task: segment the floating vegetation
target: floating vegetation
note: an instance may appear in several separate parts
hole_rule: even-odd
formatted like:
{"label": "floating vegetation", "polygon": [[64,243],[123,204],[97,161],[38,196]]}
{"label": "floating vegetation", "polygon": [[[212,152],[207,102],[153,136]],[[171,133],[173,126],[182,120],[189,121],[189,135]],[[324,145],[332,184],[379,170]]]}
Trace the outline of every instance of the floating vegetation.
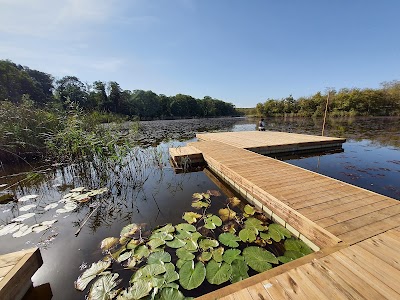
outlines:
{"label": "floating vegetation", "polygon": [[38,205],[34,204],[29,204],[31,205],[26,205],[19,208],[20,211],[27,211],[31,209],[36,207]]}
{"label": "floating vegetation", "polygon": [[49,204],[46,206],[44,208],[45,211],[49,211],[48,210],[56,208],[59,204],[57,203],[53,203]]}
{"label": "floating vegetation", "polygon": [[18,217],[11,219],[11,221],[16,222],[21,222],[34,216],[35,216],[35,213],[25,213],[27,214],[19,215]]}
{"label": "floating vegetation", "polygon": [[26,195],[18,199],[18,202],[22,202],[29,201],[29,200],[34,199],[38,197],[38,195],[34,194],[30,195]]}
{"label": "floating vegetation", "polygon": [[[89,290],[88,299],[187,299],[184,294],[201,286],[205,283],[218,286],[227,282],[237,282],[257,273],[266,271],[278,265],[309,254],[313,251],[303,242],[293,238],[288,230],[281,225],[272,223],[252,205],[242,203],[236,196],[225,201],[225,208],[220,209],[217,214],[209,213],[212,203],[220,194],[216,191],[209,191],[205,193],[195,193],[192,198],[196,208],[202,208],[202,213],[194,212],[185,212],[181,218],[187,222],[174,225],[168,224],[150,231],[144,229],[144,225],[130,224],[123,228],[119,237],[108,237],[102,240],[101,247],[105,255],[104,259],[94,264],[80,276],[75,283],[75,288],[84,291],[91,281],[98,277]],[[112,267],[116,264],[115,270],[121,270],[120,266],[133,272],[127,288],[118,288],[120,274],[113,272]]]}

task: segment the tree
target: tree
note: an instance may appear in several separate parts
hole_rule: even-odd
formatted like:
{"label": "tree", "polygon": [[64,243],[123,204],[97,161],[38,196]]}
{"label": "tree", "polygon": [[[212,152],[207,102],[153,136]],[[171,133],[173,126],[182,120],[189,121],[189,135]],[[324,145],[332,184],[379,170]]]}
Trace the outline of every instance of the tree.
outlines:
{"label": "tree", "polygon": [[80,107],[85,108],[89,108],[88,97],[88,93],[86,87],[77,77],[73,76],[65,76],[56,82],[56,87],[55,92],[58,99],[65,105],[69,102],[73,102],[79,104]]}

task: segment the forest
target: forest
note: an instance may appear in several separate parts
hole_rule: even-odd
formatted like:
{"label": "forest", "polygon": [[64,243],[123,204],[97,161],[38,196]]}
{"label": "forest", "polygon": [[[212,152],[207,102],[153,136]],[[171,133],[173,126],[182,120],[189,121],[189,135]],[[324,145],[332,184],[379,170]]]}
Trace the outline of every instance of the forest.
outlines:
{"label": "forest", "polygon": [[344,88],[337,91],[333,89],[329,89],[324,93],[318,92],[311,96],[294,99],[291,95],[282,99],[268,99],[263,103],[258,103],[254,109],[241,110],[247,114],[251,114],[261,116],[279,116],[288,115],[308,117],[318,117],[323,115],[328,101],[327,111],[330,117],[353,116],[400,116],[400,81],[395,80],[390,82],[385,82],[381,84],[381,88],[377,89],[365,88],[367,89],[351,88]]}
{"label": "forest", "polygon": [[237,114],[234,104],[207,96],[202,99],[197,99],[189,95],[179,94],[173,96],[159,95],[151,91],[137,90],[123,90],[117,82],[113,81],[108,82],[96,81],[91,84],[84,83],[75,76],[66,76],[56,80],[52,75],[17,64],[7,60],[0,60],[0,101],[9,101],[17,105],[27,100],[33,101],[36,107],[64,109],[72,102],[87,111],[95,111],[112,113],[142,119],[159,119],[178,118],[232,116]]}

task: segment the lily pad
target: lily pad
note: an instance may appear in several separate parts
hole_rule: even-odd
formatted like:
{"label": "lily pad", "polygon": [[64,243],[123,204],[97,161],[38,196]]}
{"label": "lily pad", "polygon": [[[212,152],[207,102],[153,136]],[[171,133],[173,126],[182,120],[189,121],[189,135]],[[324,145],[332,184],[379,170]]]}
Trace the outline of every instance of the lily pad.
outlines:
{"label": "lily pad", "polygon": [[14,232],[12,236],[15,238],[21,237],[26,235],[32,233],[32,231],[33,227],[31,225],[30,227],[26,225],[22,225],[19,229],[18,231]]}
{"label": "lily pad", "polygon": [[244,208],[244,210],[245,214],[250,215],[254,215],[254,214],[256,211],[254,207],[248,204],[246,204]]}
{"label": "lily pad", "polygon": [[218,196],[216,197],[221,196],[221,193],[217,190],[208,190],[207,193],[208,194],[212,196]]}
{"label": "lily pad", "polygon": [[192,202],[191,206],[194,208],[198,209],[205,208],[209,207],[211,205],[207,202],[198,200],[199,201],[196,201]]}
{"label": "lily pad", "polygon": [[20,211],[27,211],[31,209],[36,207],[38,205],[34,204],[29,204],[31,205],[26,205],[19,208]]}
{"label": "lily pad", "polygon": [[194,212],[185,212],[182,218],[190,224],[197,222],[197,219],[202,217],[202,215]]}
{"label": "lily pad", "polygon": [[182,223],[175,226],[175,227],[177,231],[183,231],[192,232],[196,232],[196,227],[190,224],[184,223]]}
{"label": "lily pad", "polygon": [[198,200],[202,200],[203,198],[203,194],[199,193],[194,193],[192,196],[192,198]]}
{"label": "lily pad", "polygon": [[239,246],[239,243],[236,243],[241,240],[240,238],[235,235],[231,233],[227,232],[228,233],[223,233],[219,235],[218,239],[222,244],[226,246],[235,248]]}
{"label": "lily pad", "polygon": [[203,263],[199,262],[198,262],[194,265],[194,261],[188,261],[180,268],[179,273],[179,281],[182,287],[188,290],[191,290],[196,288],[200,286],[203,282],[206,276],[206,268],[205,268]]}
{"label": "lily pad", "polygon": [[75,188],[69,191],[72,192],[81,192],[85,190],[85,187],[79,187]]}
{"label": "lily pad", "polygon": [[256,235],[255,231],[251,229],[245,229],[247,228],[243,229],[239,232],[239,238],[244,242],[254,242],[256,239]]}
{"label": "lily pad", "polygon": [[0,229],[0,236],[6,235],[7,234],[12,233],[18,230],[22,225],[18,223],[11,223],[5,226]]}
{"label": "lily pad", "polygon": [[200,237],[202,237],[202,235],[198,232],[193,232],[189,237],[185,238],[186,245],[185,243],[184,248],[188,250],[189,251],[196,251],[198,247],[198,243],[197,242]]}
{"label": "lily pad", "polygon": [[224,262],[219,263],[214,260],[210,260],[207,265],[206,268],[206,276],[207,280],[210,284],[214,284],[219,285],[229,280],[231,276],[232,272],[232,269],[230,265]]}
{"label": "lily pad", "polygon": [[132,283],[131,287],[126,290],[123,290],[118,296],[117,300],[138,300],[143,298],[148,295],[152,289],[152,285],[150,281],[146,281],[142,280],[143,281],[136,281]]}
{"label": "lily pad", "polygon": [[219,215],[223,222],[224,221],[233,220],[236,216],[236,212],[228,208],[222,208],[224,209],[220,209],[218,213],[219,213]]}
{"label": "lily pad", "polygon": [[215,215],[209,214],[204,220],[205,223],[204,227],[208,229],[214,229],[222,225],[222,221],[219,217]]}
{"label": "lily pad", "polygon": [[281,225],[279,224],[273,223],[268,226],[268,233],[275,242],[278,242],[282,240],[283,239],[292,237],[290,231]]}
{"label": "lily pad", "polygon": [[100,248],[104,251],[109,249],[112,248],[119,243],[119,239],[114,237],[109,237],[102,240]]}
{"label": "lily pad", "polygon": [[254,270],[261,273],[272,268],[272,267],[271,263],[278,264],[279,262],[275,255],[268,251],[262,248],[255,246],[251,246],[246,248],[243,250],[243,255],[245,260],[248,265],[249,266]]}
{"label": "lily pad", "polygon": [[33,232],[38,233],[46,230],[50,228],[52,226],[50,225],[39,225],[32,228],[32,230]]}
{"label": "lily pad", "polygon": [[156,252],[149,255],[147,262],[149,264],[162,264],[171,262],[171,256],[168,252],[160,251],[161,252]]}
{"label": "lily pad", "polygon": [[175,271],[175,267],[174,264],[170,263],[165,263],[166,272],[164,276],[165,282],[166,283],[171,283],[179,279],[179,274]]}
{"label": "lily pad", "polygon": [[18,217],[11,219],[11,221],[16,222],[21,222],[34,216],[35,216],[35,213],[25,213],[27,214],[19,215]]}
{"label": "lily pad", "polygon": [[120,236],[123,237],[129,237],[135,234],[140,228],[140,226],[134,223],[130,224],[129,224],[125,226],[124,226],[120,233]]}
{"label": "lily pad", "polygon": [[233,198],[229,198],[229,202],[232,207],[234,207],[240,204],[241,203],[241,199],[240,201],[237,197],[231,197]]}
{"label": "lily pad", "polygon": [[117,259],[118,262],[120,263],[127,260],[132,256],[132,252],[131,251],[127,251],[125,252],[120,255],[119,256]]}
{"label": "lily pad", "polygon": [[149,238],[150,240],[152,239],[156,239],[156,238],[166,241],[173,240],[174,236],[171,234],[167,232],[156,232],[152,234]]}
{"label": "lily pad", "polygon": [[202,252],[199,258],[199,261],[205,262],[209,261],[212,257],[212,253],[210,252]]}
{"label": "lily pad", "polygon": [[135,258],[139,260],[140,259],[146,257],[148,257],[150,254],[150,250],[144,245],[142,245],[134,249],[134,254]]}
{"label": "lily pad", "polygon": [[153,250],[165,244],[166,242],[166,241],[159,238],[154,238],[156,239],[151,239],[148,243],[147,241],[147,245],[149,245],[152,250]]}
{"label": "lily pad", "polygon": [[209,238],[205,238],[207,239],[202,239],[199,243],[199,247],[204,251],[211,249],[212,249],[219,246],[219,244],[217,240]]}
{"label": "lily pad", "polygon": [[244,227],[245,229],[249,229],[254,231],[256,235],[260,232],[258,231],[262,231],[266,229],[266,227],[261,224],[263,223],[262,221],[255,218],[249,218],[243,223],[245,224]]}
{"label": "lily pad", "polygon": [[219,247],[219,248],[211,250],[212,256],[214,261],[215,260],[217,262],[221,262],[223,261],[223,257],[224,249],[223,247]]}
{"label": "lily pad", "polygon": [[195,257],[195,255],[191,252],[183,248],[180,248],[176,250],[176,254],[179,259],[188,261],[189,260],[193,260]]}
{"label": "lily pad", "polygon": [[168,224],[164,225],[164,226],[157,229],[152,232],[154,233],[160,232],[173,233],[175,231],[175,227],[171,224]]}
{"label": "lily pad", "polygon": [[167,288],[162,288],[162,289],[156,296],[155,300],[186,300],[187,298],[177,289],[170,287],[165,287]]}
{"label": "lily pad", "polygon": [[60,204],[58,203],[52,203],[50,204],[49,204],[43,208],[45,209],[43,210],[47,211],[51,209],[55,208]]}
{"label": "lily pad", "polygon": [[90,268],[86,270],[83,274],[81,274],[75,282],[75,288],[78,290],[83,291],[90,282],[93,279],[99,274],[105,270],[110,267],[111,263],[110,261],[100,261],[92,264]]}
{"label": "lily pad", "polygon": [[117,284],[116,280],[119,276],[119,274],[115,273],[111,274],[110,274],[102,276],[94,282],[90,289],[88,297],[88,300],[106,300],[111,299],[115,297],[118,291],[115,290],[113,291]]}
{"label": "lily pad", "polygon": [[29,200],[34,199],[38,197],[38,195],[34,194],[30,195],[26,195],[18,199],[18,202],[24,202]]}
{"label": "lily pad", "polygon": [[47,225],[52,225],[57,222],[57,219],[53,219],[53,220],[44,221],[40,223],[40,225],[44,225],[49,226]]}
{"label": "lily pad", "polygon": [[249,269],[246,263],[243,259],[237,259],[233,261],[231,265],[232,269],[231,282],[234,283],[240,281],[249,277],[248,272]]}
{"label": "lily pad", "polygon": [[300,240],[291,238],[286,240],[285,241],[284,245],[286,250],[290,250],[297,251],[304,255],[305,255],[309,254],[313,252],[309,246],[302,241]]}
{"label": "lily pad", "polygon": [[226,263],[231,264],[234,260],[239,259],[243,260],[243,258],[244,257],[240,256],[241,252],[239,249],[229,249],[225,251],[223,255],[223,259]]}
{"label": "lily pad", "polygon": [[167,241],[166,244],[168,247],[175,248],[180,248],[186,245],[186,242],[176,237],[171,241]]}

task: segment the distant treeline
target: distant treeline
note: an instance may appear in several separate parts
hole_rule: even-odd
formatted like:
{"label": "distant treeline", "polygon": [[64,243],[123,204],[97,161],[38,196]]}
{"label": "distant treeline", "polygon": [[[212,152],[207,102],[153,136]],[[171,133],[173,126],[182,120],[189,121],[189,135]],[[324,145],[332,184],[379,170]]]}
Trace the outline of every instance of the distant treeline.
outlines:
{"label": "distant treeline", "polygon": [[32,101],[38,107],[66,108],[71,103],[75,103],[85,110],[92,111],[110,112],[131,117],[138,117],[142,119],[173,118],[202,117],[232,116],[238,114],[233,104],[207,96],[202,99],[197,99],[189,95],[179,94],[173,96],[159,95],[151,91],[137,90],[123,90],[117,82],[113,81],[108,82],[96,81],[91,84],[82,83],[76,76],[66,76],[58,80],[49,74],[16,64],[8,60],[0,60],[0,101],[6,100],[18,105],[25,101]]}
{"label": "distant treeline", "polygon": [[[329,116],[354,116],[358,115],[365,116],[391,116],[400,115],[400,81],[383,82],[380,89],[363,89],[353,88],[349,89],[345,88],[338,91],[330,90],[329,95],[328,110]],[[269,99],[262,103],[258,103],[254,109],[240,110],[248,115],[269,116],[289,115],[306,116],[322,116],[325,110],[328,92],[324,93],[319,92],[309,97],[301,97],[296,100],[291,96],[279,100],[275,99]]]}

